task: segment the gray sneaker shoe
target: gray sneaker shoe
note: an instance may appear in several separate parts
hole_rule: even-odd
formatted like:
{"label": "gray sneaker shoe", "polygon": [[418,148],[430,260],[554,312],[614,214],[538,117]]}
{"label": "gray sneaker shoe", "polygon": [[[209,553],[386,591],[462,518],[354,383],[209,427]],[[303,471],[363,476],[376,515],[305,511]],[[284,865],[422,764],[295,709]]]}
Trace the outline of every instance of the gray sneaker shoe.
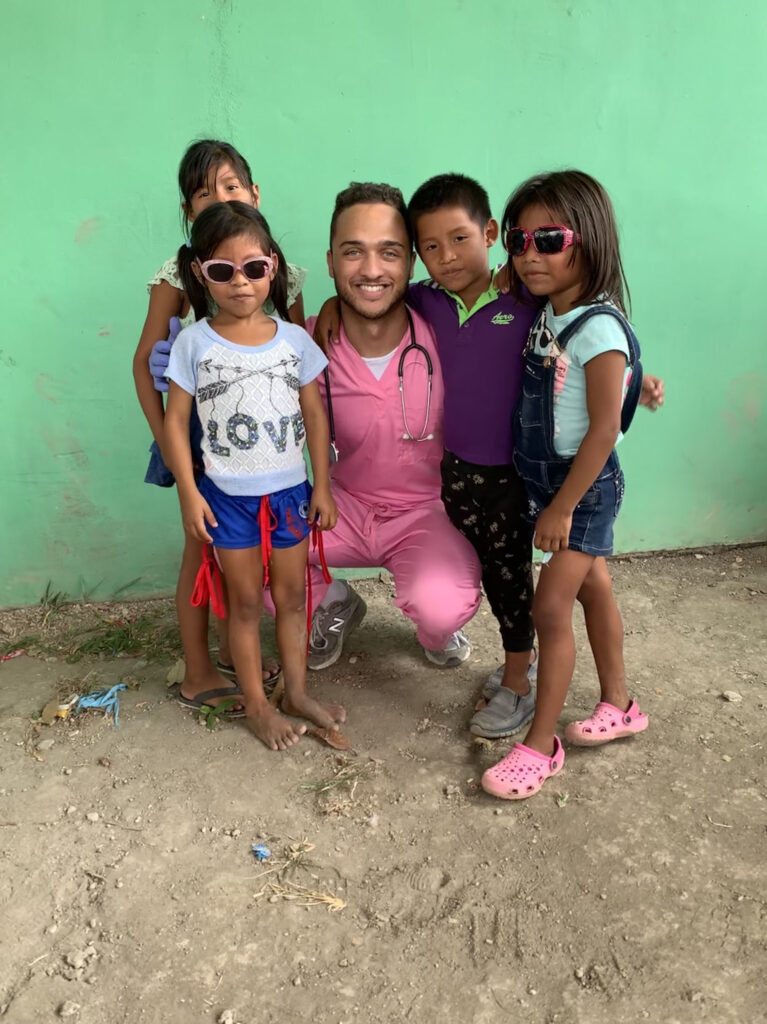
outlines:
{"label": "gray sneaker shoe", "polygon": [[459,630],[452,634],[445,648],[439,651],[433,651],[423,648],[426,658],[432,663],[441,667],[456,667],[465,661],[470,656],[472,648],[470,642],[463,632]]}
{"label": "gray sneaker shoe", "polygon": [[533,717],[535,709],[535,688],[531,685],[529,693],[521,697],[506,687],[500,687],[484,708],[476,712],[471,719],[470,732],[474,735],[490,739],[496,739],[510,736],[521,730]]}
{"label": "gray sneaker shoe", "polygon": [[[501,663],[488,677],[483,687],[482,695],[488,702],[496,694],[501,687],[505,666]],[[537,678],[537,672],[538,658],[536,649],[534,661],[529,664],[526,675],[531,685],[535,685]]]}
{"label": "gray sneaker shoe", "polygon": [[336,663],[342,654],[344,640],[363,619],[368,609],[364,600],[347,584],[348,593],[345,600],[334,602],[327,608],[318,607],[313,616],[310,637],[310,645],[307,663],[308,668],[312,670],[322,670]]}

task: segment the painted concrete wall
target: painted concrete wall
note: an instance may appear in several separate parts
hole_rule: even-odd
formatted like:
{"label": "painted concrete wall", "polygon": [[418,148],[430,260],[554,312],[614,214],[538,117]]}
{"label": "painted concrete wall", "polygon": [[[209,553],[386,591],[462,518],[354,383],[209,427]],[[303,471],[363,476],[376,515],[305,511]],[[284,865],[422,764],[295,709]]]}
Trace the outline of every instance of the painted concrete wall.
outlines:
{"label": "painted concrete wall", "polygon": [[758,2],[692,4],[681,0],[539,0],[533,5],[505,0],[332,0],[293,0],[160,0],[148,2],[5,0],[1,67],[3,160],[0,166],[5,307],[0,346],[4,465],[0,605],[36,602],[48,583],[72,595],[151,594],[171,587],[182,540],[174,495],[142,484],[149,435],[134,397],[130,361],[146,309],[145,281],[181,241],[174,174],[181,153],[192,138],[211,135],[230,139],[250,158],[268,215],[290,259],[309,268],[308,312],[330,291],[323,263],[332,197],[351,180],[389,180],[409,194],[427,175],[461,169],[485,182],[498,213],[511,187],[533,171],[575,165],[604,181],[616,203],[645,367],[666,377],[669,405],[655,418],[641,412],[622,453],[629,488],[617,540],[622,551],[757,539],[767,535],[767,445],[764,408],[767,373],[763,301],[765,259],[765,83],[763,41],[767,36],[767,7]]}

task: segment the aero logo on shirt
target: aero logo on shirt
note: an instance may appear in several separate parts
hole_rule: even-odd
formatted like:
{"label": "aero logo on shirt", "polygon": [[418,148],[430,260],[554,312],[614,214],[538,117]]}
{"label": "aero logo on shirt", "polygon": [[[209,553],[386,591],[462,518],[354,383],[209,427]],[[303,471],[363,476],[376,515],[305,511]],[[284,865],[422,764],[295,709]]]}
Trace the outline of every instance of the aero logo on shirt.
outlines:
{"label": "aero logo on shirt", "polygon": [[509,325],[514,319],[514,314],[508,313],[502,313],[498,312],[491,320],[491,323],[497,325]]}

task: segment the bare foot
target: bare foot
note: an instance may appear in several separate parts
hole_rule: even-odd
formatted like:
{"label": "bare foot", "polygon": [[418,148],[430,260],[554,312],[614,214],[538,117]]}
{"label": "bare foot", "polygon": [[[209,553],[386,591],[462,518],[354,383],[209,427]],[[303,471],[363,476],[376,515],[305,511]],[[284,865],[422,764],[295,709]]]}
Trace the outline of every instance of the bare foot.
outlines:
{"label": "bare foot", "polygon": [[324,729],[338,729],[339,725],[346,721],[346,711],[341,704],[319,702],[310,697],[307,693],[303,692],[290,698],[286,692],[282,701],[282,709],[287,714],[306,719]]}
{"label": "bare foot", "polygon": [[249,729],[271,750],[284,750],[298,742],[300,738],[306,731],[306,725],[292,722],[282,715],[267,702],[246,716],[245,721]]}

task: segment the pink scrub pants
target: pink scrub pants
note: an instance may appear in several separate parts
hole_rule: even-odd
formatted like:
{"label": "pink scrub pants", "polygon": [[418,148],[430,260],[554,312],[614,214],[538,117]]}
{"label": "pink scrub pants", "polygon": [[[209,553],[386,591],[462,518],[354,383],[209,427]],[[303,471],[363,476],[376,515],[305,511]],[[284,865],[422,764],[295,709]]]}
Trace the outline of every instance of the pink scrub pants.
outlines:
{"label": "pink scrub pants", "polygon": [[[396,510],[384,505],[368,506],[338,486],[332,490],[340,513],[335,529],[323,534],[326,561],[330,568],[385,568],[393,575],[396,590],[395,605],[416,625],[418,643],[430,650],[443,650],[452,633],[463,627],[476,614],[480,601],[480,565],[473,546],[451,525],[440,499],[425,503],[409,511]],[[312,601],[315,609],[328,589],[320,570],[318,552],[310,546],[309,557],[312,576]],[[265,592],[266,606],[273,613],[270,596]]]}

